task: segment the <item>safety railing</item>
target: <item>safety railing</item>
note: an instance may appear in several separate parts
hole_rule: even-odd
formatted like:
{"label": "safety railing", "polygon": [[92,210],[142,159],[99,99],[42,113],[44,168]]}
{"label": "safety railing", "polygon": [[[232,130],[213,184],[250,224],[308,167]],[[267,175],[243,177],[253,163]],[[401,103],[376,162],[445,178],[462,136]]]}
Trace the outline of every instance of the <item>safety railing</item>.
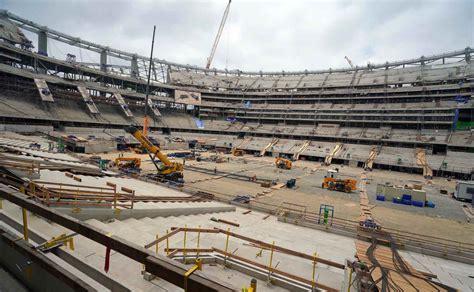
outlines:
{"label": "safety railing", "polygon": [[[156,255],[160,252],[160,244],[164,242],[163,252],[167,257],[177,259],[185,264],[207,256],[218,256],[223,257],[223,265],[231,268],[229,261],[234,260],[247,264],[251,267],[266,272],[267,281],[272,282],[274,277],[280,276],[288,278],[305,286],[310,286],[314,291],[314,287],[328,291],[337,291],[336,289],[317,282],[315,275],[317,264],[322,264],[339,269],[344,269],[346,265],[318,257],[316,251],[311,255],[276,245],[274,241],[270,243],[259,240],[233,232],[229,228],[225,230],[217,228],[212,229],[199,227],[195,228],[185,226],[183,227],[171,227],[171,229],[166,231],[166,234],[160,237],[157,235],[155,240],[143,246],[148,249],[154,247]],[[288,263],[293,263],[293,257],[311,261],[311,280],[277,268],[281,263],[282,257],[276,265],[273,256],[275,252],[287,256]],[[229,251],[229,241],[231,237],[236,240],[243,241],[244,245],[258,249],[255,259],[261,257],[264,250],[269,252],[269,261],[267,265],[247,257],[236,255],[237,250]],[[224,246],[223,250],[214,246],[210,246],[203,247],[201,237],[202,234],[221,236],[222,242]],[[179,235],[181,233],[183,234],[182,247],[170,246],[170,239]],[[197,233],[196,246],[191,246],[188,237],[190,233]]]}

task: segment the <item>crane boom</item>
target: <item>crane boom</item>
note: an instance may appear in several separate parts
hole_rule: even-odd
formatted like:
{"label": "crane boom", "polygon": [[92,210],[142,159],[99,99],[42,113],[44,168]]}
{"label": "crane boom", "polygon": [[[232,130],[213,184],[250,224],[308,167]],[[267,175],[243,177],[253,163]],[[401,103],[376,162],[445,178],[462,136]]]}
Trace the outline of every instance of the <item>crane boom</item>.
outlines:
{"label": "crane boom", "polygon": [[[183,176],[183,164],[174,161],[170,161],[166,155],[160,151],[160,148],[152,143],[139,129],[133,126],[125,127],[125,131],[129,133],[135,137],[148,152],[151,159],[157,170],[157,178],[163,181],[169,181],[182,182]],[[159,166],[155,161],[155,158],[158,158],[161,162],[163,166]],[[154,156],[153,158],[152,153]]]}
{"label": "crane boom", "polygon": [[346,59],[349,64],[351,68],[354,68],[354,66],[351,60],[346,56],[344,58]]}
{"label": "crane boom", "polygon": [[150,142],[148,138],[139,130],[135,127],[131,126],[125,129],[125,131],[133,135],[143,146],[150,153],[156,155],[163,164],[167,166],[171,166],[172,162],[168,159],[168,157],[161,152],[159,147],[155,146],[152,142]]}
{"label": "crane boom", "polygon": [[216,50],[222,33],[230,8],[231,0],[229,0],[228,4],[226,8],[217,33],[213,46],[211,50],[211,53],[207,60],[206,67],[206,69],[209,69],[211,64]]}

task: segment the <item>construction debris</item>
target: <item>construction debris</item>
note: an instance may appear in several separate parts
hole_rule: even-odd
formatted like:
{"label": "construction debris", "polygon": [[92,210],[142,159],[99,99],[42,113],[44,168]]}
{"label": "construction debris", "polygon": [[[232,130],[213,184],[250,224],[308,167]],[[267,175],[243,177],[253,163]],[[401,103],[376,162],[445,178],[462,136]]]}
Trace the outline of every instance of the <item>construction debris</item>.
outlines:
{"label": "construction debris", "polygon": [[212,216],[210,220],[216,222],[228,224],[233,226],[240,227],[240,224],[233,222],[222,219],[217,218]]}

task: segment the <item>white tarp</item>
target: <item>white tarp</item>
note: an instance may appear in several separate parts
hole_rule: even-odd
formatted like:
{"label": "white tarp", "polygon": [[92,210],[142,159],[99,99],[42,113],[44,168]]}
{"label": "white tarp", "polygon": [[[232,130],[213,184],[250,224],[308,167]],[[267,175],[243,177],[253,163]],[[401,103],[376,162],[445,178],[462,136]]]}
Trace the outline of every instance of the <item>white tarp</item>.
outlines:
{"label": "white tarp", "polygon": [[54,100],[51,92],[50,91],[46,81],[44,79],[40,79],[34,78],[34,81],[37,87],[42,100],[42,101],[49,102],[54,102]]}
{"label": "white tarp", "polygon": [[201,103],[201,93],[199,92],[195,92],[179,90],[175,90],[175,102],[178,103],[192,105],[200,105]]}

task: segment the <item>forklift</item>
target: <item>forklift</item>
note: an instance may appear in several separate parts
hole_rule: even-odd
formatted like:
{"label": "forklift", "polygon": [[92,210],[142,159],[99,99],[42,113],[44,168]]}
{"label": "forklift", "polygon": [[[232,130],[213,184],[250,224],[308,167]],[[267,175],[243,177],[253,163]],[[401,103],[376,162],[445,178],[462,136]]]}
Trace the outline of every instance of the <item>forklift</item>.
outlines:
{"label": "forklift", "polygon": [[323,189],[326,188],[332,191],[339,191],[349,193],[356,190],[357,181],[353,179],[347,178],[349,179],[339,178],[338,175],[338,171],[334,170],[328,170],[327,175],[325,176],[321,186]]}
{"label": "forklift", "polygon": [[292,161],[289,159],[288,159],[281,157],[277,157],[275,161],[275,164],[277,168],[290,170],[291,168],[292,170]]}

